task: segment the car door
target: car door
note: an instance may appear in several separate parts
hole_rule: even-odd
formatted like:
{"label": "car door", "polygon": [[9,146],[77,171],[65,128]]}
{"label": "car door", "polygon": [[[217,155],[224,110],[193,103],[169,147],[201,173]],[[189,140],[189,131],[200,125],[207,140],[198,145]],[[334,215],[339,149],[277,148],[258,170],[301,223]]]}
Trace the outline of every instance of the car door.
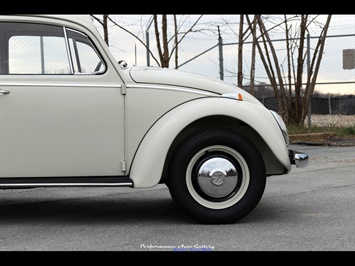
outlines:
{"label": "car door", "polygon": [[55,25],[36,23],[20,23],[8,21],[0,26],[1,36],[0,117],[0,178],[33,177],[116,176],[123,175],[121,164],[124,160],[124,100],[121,91],[121,82],[116,72],[110,68],[109,63],[85,33],[69,28]]}

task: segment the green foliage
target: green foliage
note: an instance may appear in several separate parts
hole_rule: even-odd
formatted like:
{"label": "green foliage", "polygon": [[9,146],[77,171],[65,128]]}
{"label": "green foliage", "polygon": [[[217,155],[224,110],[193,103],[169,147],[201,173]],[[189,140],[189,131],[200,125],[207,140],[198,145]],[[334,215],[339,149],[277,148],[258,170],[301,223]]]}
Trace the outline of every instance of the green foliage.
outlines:
{"label": "green foliage", "polygon": [[355,136],[355,126],[350,127],[349,125],[349,127],[345,127],[339,128],[339,134],[342,135],[348,135]]}
{"label": "green foliage", "polygon": [[355,125],[353,126],[339,127],[321,127],[317,126],[307,127],[301,127],[293,125],[288,126],[288,133],[291,134],[297,134],[314,133],[318,133],[331,132],[335,133],[340,136],[355,136]]}

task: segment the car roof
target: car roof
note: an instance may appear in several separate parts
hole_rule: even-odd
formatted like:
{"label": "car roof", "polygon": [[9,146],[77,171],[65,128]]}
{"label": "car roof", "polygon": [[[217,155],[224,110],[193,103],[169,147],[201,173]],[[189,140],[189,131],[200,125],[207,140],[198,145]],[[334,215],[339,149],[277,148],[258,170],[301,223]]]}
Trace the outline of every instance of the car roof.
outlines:
{"label": "car roof", "polygon": [[81,24],[87,25],[87,23],[91,24],[93,21],[93,20],[89,14],[85,15],[64,14],[63,15],[55,14],[36,14],[34,15],[25,15],[28,16],[34,16],[48,18],[53,18],[65,20],[78,23]]}
{"label": "car roof", "polygon": [[78,15],[74,14],[13,14],[9,15],[0,15],[0,18],[5,18],[9,16],[14,17],[14,16],[23,17],[27,17],[29,18],[34,17],[43,18],[65,20],[63,21],[73,22],[77,24],[83,25],[90,28],[93,23],[93,18],[88,14],[82,14]]}

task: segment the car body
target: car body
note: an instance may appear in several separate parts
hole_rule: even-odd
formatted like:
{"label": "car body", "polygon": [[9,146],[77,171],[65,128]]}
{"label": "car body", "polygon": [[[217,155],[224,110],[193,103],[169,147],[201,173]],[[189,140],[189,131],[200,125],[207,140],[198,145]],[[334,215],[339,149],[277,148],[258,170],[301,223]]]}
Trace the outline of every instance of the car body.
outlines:
{"label": "car body", "polygon": [[255,98],[243,90],[233,85],[207,77],[177,70],[152,67],[129,67],[124,63],[117,63],[96,28],[90,16],[54,15],[7,15],[0,18],[0,188],[58,187],[75,186],[126,186],[134,188],[147,188],[162,183],[167,185],[172,197],[187,215],[202,223],[230,223],[243,218],[259,203],[264,190],[267,176],[287,174],[293,166],[305,167],[308,163],[308,154],[289,150],[287,129],[279,115],[267,109]]}

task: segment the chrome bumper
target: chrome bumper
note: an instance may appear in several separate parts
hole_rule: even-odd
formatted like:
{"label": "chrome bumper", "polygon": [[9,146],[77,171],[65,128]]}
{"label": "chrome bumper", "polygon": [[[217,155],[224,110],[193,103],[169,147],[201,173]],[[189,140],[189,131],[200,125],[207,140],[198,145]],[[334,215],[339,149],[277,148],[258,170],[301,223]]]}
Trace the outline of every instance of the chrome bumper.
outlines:
{"label": "chrome bumper", "polygon": [[308,154],[296,151],[290,150],[289,151],[289,158],[292,165],[296,165],[297,168],[303,168],[307,166],[309,162],[309,158]]}

